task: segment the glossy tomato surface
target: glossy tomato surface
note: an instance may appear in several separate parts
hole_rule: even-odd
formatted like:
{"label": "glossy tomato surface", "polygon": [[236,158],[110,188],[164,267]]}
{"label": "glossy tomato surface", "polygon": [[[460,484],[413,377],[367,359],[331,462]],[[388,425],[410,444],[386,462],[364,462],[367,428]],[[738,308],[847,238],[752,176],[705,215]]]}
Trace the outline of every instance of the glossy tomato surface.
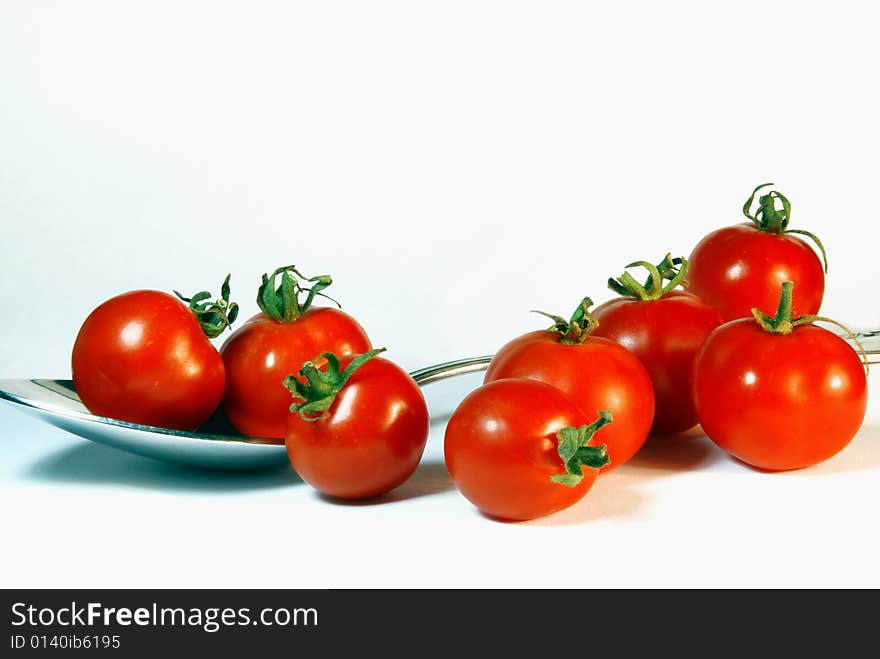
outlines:
{"label": "glossy tomato surface", "polygon": [[789,470],[813,465],[832,457],[847,445],[856,434],[864,418],[867,402],[867,379],[859,355],[841,338],[822,328],[808,324],[797,327],[788,335],[777,335],[764,331],[751,319],[742,319],[725,324],[711,334],[696,357],[692,382],[693,396],[699,419],[705,432],[716,444],[741,461],[765,470]]}
{"label": "glossy tomato surface", "polygon": [[819,257],[808,243],[794,235],[763,232],[753,224],[745,223],[720,229],[706,236],[694,249],[689,258],[690,267],[687,277],[687,290],[697,295],[720,312],[725,321],[751,316],[753,306],[766,313],[771,313],[778,305],[781,284],[786,281],[794,282],[793,312],[795,316],[818,314],[824,294],[824,271]]}
{"label": "glossy tomato surface", "polygon": [[[446,465],[451,477],[463,495],[485,514],[504,520],[527,520],[550,514],[568,507],[583,498],[594,482],[599,470],[583,467],[583,480],[573,487],[553,482],[550,477],[565,472],[565,465],[558,453],[557,433],[565,427],[577,427],[591,423],[597,417],[584,414],[569,398],[556,388],[536,380],[520,379],[503,379],[484,385],[468,395],[454,412],[447,425],[444,448]],[[604,444],[604,434],[613,427],[613,423],[596,433],[588,445]]]}
{"label": "glossy tomato surface", "polygon": [[[356,370],[338,394],[327,412],[313,420],[305,421],[297,412],[289,412],[286,433],[286,447],[292,466],[302,479],[328,496],[350,499],[371,498],[387,492],[406,481],[418,466],[427,440],[429,425],[427,406],[420,388],[404,370],[390,361],[375,356]],[[340,359],[342,370],[351,362],[352,357]]]}
{"label": "glossy tomato surface", "polygon": [[602,443],[607,444],[610,463],[604,470],[612,469],[628,461],[643,445],[651,428],[655,408],[653,387],[648,373],[637,357],[620,345],[609,339],[591,336],[578,345],[561,343],[559,333],[540,330],[521,335],[501,348],[491,362],[485,376],[484,383],[510,378],[526,378],[542,381],[559,389],[588,416],[594,419],[598,410],[611,410],[615,422],[602,430]]}
{"label": "glossy tomato surface", "polygon": [[72,377],[78,394],[84,405],[94,414],[140,424],[193,431],[208,418],[219,404],[224,391],[225,377],[223,361],[202,330],[198,321],[191,311],[173,296],[159,291],[141,290],[119,295],[101,304],[87,317],[77,336],[72,353]]}
{"label": "glossy tomato surface", "polygon": [[304,362],[315,359],[323,352],[330,352],[342,356],[367,352],[371,347],[369,339],[363,329],[354,318],[337,309],[313,306],[292,322],[273,321],[261,313],[253,317],[230,336],[221,349],[227,375],[226,391],[223,400],[224,409],[231,422],[245,436],[280,439],[284,438],[291,395],[282,383],[288,375],[297,375]]}
{"label": "glossy tomato surface", "polygon": [[612,339],[637,356],[648,371],[655,393],[655,410],[651,432],[658,434],[675,434],[697,425],[697,416],[691,399],[690,376],[697,352],[711,332],[723,322],[719,313],[695,295],[682,291],[673,291],[656,300],[641,300],[625,297],[613,299],[595,308],[593,314],[600,324],[592,335]]}

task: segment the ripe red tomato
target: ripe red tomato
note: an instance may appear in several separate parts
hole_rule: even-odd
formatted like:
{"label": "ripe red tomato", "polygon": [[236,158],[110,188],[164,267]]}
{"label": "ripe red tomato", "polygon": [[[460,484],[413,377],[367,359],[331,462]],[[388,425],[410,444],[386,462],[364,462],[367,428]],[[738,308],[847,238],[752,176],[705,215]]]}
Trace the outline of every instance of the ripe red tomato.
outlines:
{"label": "ripe red tomato", "polygon": [[[627,274],[618,281],[610,280],[612,289],[624,295],[599,305],[592,313],[600,324],[592,335],[613,340],[635,354],[646,368],[654,388],[655,408],[651,432],[657,434],[676,434],[697,425],[697,416],[691,399],[689,381],[696,354],[709,334],[723,322],[719,313],[694,294],[674,289],[688,272],[688,262],[684,259],[673,259],[668,255],[659,267],[643,262],[636,264],[648,267],[650,273],[648,284],[642,286]],[[670,279],[669,284],[661,288],[663,279]]]}
{"label": "ripe red tomato", "polygon": [[791,321],[791,287],[789,282],[777,318],[761,317],[762,325],[752,319],[740,319],[721,326],[710,335],[696,358],[692,381],[692,392],[699,419],[705,432],[716,444],[741,461],[765,470],[789,470],[813,465],[832,457],[847,445],[856,434],[864,418],[867,402],[867,382],[864,368],[857,353],[837,335],[807,322],[809,318]]}
{"label": "ripe red tomato", "polygon": [[555,316],[556,324],[553,329],[530,332],[514,339],[500,349],[490,363],[484,379],[485,383],[508,378],[527,378],[542,381],[559,389],[587,414],[595,414],[596,410],[610,410],[614,417],[614,424],[603,431],[602,442],[607,445],[612,469],[626,462],[640,449],[649,434],[654,414],[654,393],[649,374],[636,356],[614,341],[589,334],[595,326],[595,320],[586,309],[592,303],[587,297],[569,322]]}
{"label": "ripe red tomato", "polygon": [[222,359],[207,337],[217,335],[235,319],[238,307],[229,303],[228,276],[223,287],[223,298],[211,304],[203,302],[211,295],[204,292],[184,301],[190,302],[189,309],[171,295],[159,291],[143,290],[129,292],[110,299],[100,305],[87,317],[78,334],[72,351],[72,377],[77,392],[84,405],[94,414],[140,424],[192,431],[205,422],[219,404],[224,391],[225,373]]}
{"label": "ripe red tomato", "polygon": [[[784,196],[774,191],[760,197],[758,210],[753,216],[749,211],[755,194],[762,188],[771,184],[763,184],[754,191],[744,207],[744,212],[753,222],[720,229],[704,237],[691,253],[687,289],[716,308],[726,321],[751,316],[751,308],[770,309],[777,304],[781,284],[785,281],[795,282],[797,291],[793,302],[795,315],[815,314],[819,311],[824,293],[824,271],[822,263],[814,250],[803,240],[792,234],[806,235],[816,242],[825,257],[824,249],[816,236],[805,231],[787,229],[790,216],[790,204]],[[783,210],[775,209],[775,199],[782,201]]]}
{"label": "ripe red tomato", "polygon": [[[550,514],[568,507],[582,499],[595,481],[599,467],[607,463],[604,447],[594,445],[604,440],[604,435],[614,424],[602,429],[594,439],[594,432],[611,421],[611,415],[603,412],[594,423],[564,394],[556,388],[536,380],[524,379],[503,379],[486,384],[469,394],[456,409],[447,425],[444,448],[446,465],[451,477],[462,494],[485,514],[504,520],[526,520]],[[573,442],[565,454],[566,433]]]}
{"label": "ripe red tomato", "polygon": [[[330,284],[330,278],[325,276],[312,278],[306,281],[314,282],[311,288],[303,288],[296,278],[300,275],[293,266],[276,269],[270,278],[265,274],[257,299],[262,311],[236,330],[221,347],[221,354],[226,367],[227,379],[223,405],[228,418],[242,434],[253,437],[282,439],[285,435],[290,397],[282,383],[288,374],[297,372],[304,362],[323,352],[331,352],[340,356],[362,353],[371,349],[371,343],[364,330],[354,318],[337,309],[310,307],[314,297]],[[279,274],[282,278],[282,284],[275,290],[274,281]],[[300,302],[299,295],[308,292],[305,302]]]}
{"label": "ripe red tomato", "polygon": [[378,349],[359,356],[347,356],[340,360],[330,353],[323,354],[327,370],[320,371],[315,362],[307,362],[299,372],[306,382],[291,376],[286,382],[298,401],[290,408],[286,433],[286,447],[292,466],[302,479],[327,496],[351,499],[371,498],[392,490],[410,477],[419,464],[428,436],[429,420],[426,402],[419,387],[405,371],[390,361],[374,356],[384,349]]}

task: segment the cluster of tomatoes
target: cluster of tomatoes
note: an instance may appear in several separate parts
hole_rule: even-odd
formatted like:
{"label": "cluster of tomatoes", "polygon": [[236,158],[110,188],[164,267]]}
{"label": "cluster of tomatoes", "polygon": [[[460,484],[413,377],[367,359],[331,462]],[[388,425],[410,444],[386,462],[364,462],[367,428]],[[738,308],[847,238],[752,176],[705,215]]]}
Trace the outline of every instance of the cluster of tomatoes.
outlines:
{"label": "cluster of tomatoes", "polygon": [[285,442],[293,465],[301,477],[327,495],[349,498],[374,497],[403,483],[418,466],[428,437],[429,423],[427,407],[420,388],[404,370],[380,356],[358,321],[337,308],[312,306],[315,300],[333,282],[328,275],[306,278],[293,266],[284,266],[263,277],[256,298],[261,311],[231,333],[218,352],[211,342],[235,322],[239,306],[231,302],[228,276],[216,301],[207,290],[188,298],[151,290],[132,291],[107,300],[90,313],[79,331],[72,353],[73,381],[81,401],[94,414],[140,424],[185,430],[197,430],[216,412],[222,413],[243,435],[267,442]]}
{"label": "cluster of tomatoes", "polygon": [[[752,213],[757,187],[743,207],[749,223],[723,228],[705,237],[687,259],[667,256],[658,264],[636,261],[608,285],[619,296],[596,307],[585,297],[569,319],[551,315],[553,326],[517,337],[496,352],[481,386],[465,398],[451,417],[445,435],[445,464],[458,489],[486,515],[522,521],[561,510],[582,498],[601,472],[618,466],[634,456],[650,435],[674,435],[700,424],[709,437],[735,457],[762,470],[789,470],[814,464],[836,454],[855,436],[867,410],[866,374],[858,354],[839,336],[814,324],[823,296],[825,268],[814,250],[795,233],[815,240],[825,260],[824,248],[813,234],[788,228],[791,206],[776,190],[760,196]],[[219,407],[242,434],[265,441],[285,441],[292,466],[303,479],[327,495],[345,498],[375,497],[403,483],[417,468],[428,436],[428,411],[419,387],[403,369],[378,355],[360,324],[337,308],[311,306],[332,280],[327,276],[306,278],[291,265],[264,276],[256,297],[261,311],[231,334],[218,352],[210,342],[234,322],[239,307],[229,301],[229,276],[215,301],[206,290],[189,298],[144,290],[123,294],[100,305],[85,321],[75,343],[72,362],[74,384],[85,406],[95,414],[153,426],[187,429],[199,428]],[[638,266],[648,271],[643,284],[628,270]]]}

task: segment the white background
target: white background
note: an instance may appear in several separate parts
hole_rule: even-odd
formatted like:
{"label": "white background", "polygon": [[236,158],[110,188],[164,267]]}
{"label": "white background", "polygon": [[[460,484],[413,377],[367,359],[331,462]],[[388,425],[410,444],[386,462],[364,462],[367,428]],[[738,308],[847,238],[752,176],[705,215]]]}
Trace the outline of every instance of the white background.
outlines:
{"label": "white background", "polygon": [[[686,253],[705,232],[739,221],[742,202],[755,185],[771,179],[793,201],[793,226],[820,234],[832,262],[824,312],[856,327],[880,327],[880,302],[874,290],[880,107],[875,84],[880,51],[871,3],[711,3],[448,2],[197,3],[36,2],[0,4],[0,321],[0,377],[68,377],[71,342],[85,315],[104,298],[131,288],[214,290],[228,271],[245,316],[257,311],[253,299],[260,274],[291,261],[308,273],[334,275],[333,295],[407,368],[493,351],[515,334],[544,325],[528,309],[567,312],[585,294],[607,299],[604,281],[630,261]],[[875,399],[863,432],[844,454],[817,468],[784,475],[758,474],[726,459],[704,437],[671,447],[654,444],[633,464],[607,476],[576,508],[531,524],[505,525],[483,519],[454,491],[442,468],[442,416],[476,379],[427,391],[438,417],[422,471],[387,502],[346,507],[323,501],[286,472],[227,477],[182,471],[92,445],[0,406],[1,585],[187,586],[880,585],[875,505],[880,495],[880,409]]]}

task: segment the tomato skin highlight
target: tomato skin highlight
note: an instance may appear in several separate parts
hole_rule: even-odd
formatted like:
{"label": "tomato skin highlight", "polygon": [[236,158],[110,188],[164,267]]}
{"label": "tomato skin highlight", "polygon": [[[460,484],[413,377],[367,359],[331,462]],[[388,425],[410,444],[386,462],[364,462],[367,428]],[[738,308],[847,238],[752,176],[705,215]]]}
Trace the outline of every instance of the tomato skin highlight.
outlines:
{"label": "tomato skin highlight", "polygon": [[851,441],[861,426],[867,406],[867,378],[859,355],[841,338],[822,328],[809,324],[796,327],[789,335],[775,335],[764,331],[753,320],[741,319],[723,325],[711,334],[697,356],[692,379],[692,393],[700,422],[707,435],[719,446],[738,459],[757,468],[774,471],[797,469],[817,464],[835,455]]}
{"label": "tomato skin highlight", "polygon": [[372,348],[368,336],[355,319],[339,310],[325,307],[311,307],[293,322],[276,322],[260,312],[236,330],[224,343],[220,352],[226,367],[226,390],[223,400],[224,411],[235,427],[246,436],[271,439],[284,439],[291,399],[290,392],[282,385],[286,375],[297,373],[304,362],[316,358],[321,352],[331,352],[341,357],[366,352]]}
{"label": "tomato skin highlight", "polygon": [[711,332],[724,322],[717,311],[695,295],[682,291],[673,291],[656,300],[641,300],[625,297],[615,298],[594,308],[593,314],[599,322],[598,328],[593,331],[593,336],[602,337],[615,341],[637,356],[648,372],[654,389],[655,405],[652,433],[666,435],[680,433],[697,425],[697,415],[692,402],[690,390],[690,377],[697,352]]}
{"label": "tomato skin highlight", "polygon": [[[497,380],[484,385],[469,394],[457,408],[448,422],[444,443],[445,460],[449,474],[462,494],[485,514],[502,520],[523,521],[547,515],[569,507],[584,497],[595,481],[599,470],[583,467],[583,478],[574,488],[551,481],[551,476],[565,472],[564,464],[558,453],[557,433],[565,427],[589,424],[594,419],[585,414],[564,394],[554,387],[536,380],[519,378]],[[604,433],[613,427],[614,422],[598,433],[589,443],[594,446],[604,443]]]}
{"label": "tomato skin highlight", "polygon": [[205,335],[193,313],[173,296],[160,291],[136,290],[114,297],[101,304],[89,314],[78,333],[72,352],[72,377],[79,397],[90,412],[97,415],[146,425],[183,430],[194,430],[204,423],[220,403],[225,387],[225,369],[220,355]]}
{"label": "tomato skin highlight", "polygon": [[821,259],[807,242],[792,234],[778,234],[762,231],[754,224],[744,223],[719,229],[703,238],[692,251],[686,289],[701,298],[719,311],[725,321],[751,316],[751,308],[774,309],[778,302],[780,286],[785,281],[795,282],[793,308],[795,316],[818,314],[824,295],[825,277]]}
{"label": "tomato skin highlight", "polygon": [[484,383],[511,378],[525,378],[542,381],[559,389],[588,416],[595,417],[597,410],[610,410],[615,421],[601,432],[601,443],[607,444],[610,463],[603,471],[615,468],[630,459],[643,446],[651,427],[655,408],[653,387],[648,373],[636,356],[612,340],[591,335],[581,344],[568,344],[560,342],[558,333],[539,329],[517,337],[501,348],[492,360],[485,375]]}
{"label": "tomato skin highlight", "polygon": [[[388,360],[375,357],[360,367],[343,387],[327,412],[314,420],[306,421],[296,412],[288,412],[285,443],[291,464],[301,478],[325,495],[347,499],[360,499],[376,497],[395,488],[407,480],[417,468],[427,441],[429,422],[427,406],[422,392],[406,371]],[[340,359],[343,369],[352,361],[353,356]],[[295,401],[287,391],[289,403]]]}

